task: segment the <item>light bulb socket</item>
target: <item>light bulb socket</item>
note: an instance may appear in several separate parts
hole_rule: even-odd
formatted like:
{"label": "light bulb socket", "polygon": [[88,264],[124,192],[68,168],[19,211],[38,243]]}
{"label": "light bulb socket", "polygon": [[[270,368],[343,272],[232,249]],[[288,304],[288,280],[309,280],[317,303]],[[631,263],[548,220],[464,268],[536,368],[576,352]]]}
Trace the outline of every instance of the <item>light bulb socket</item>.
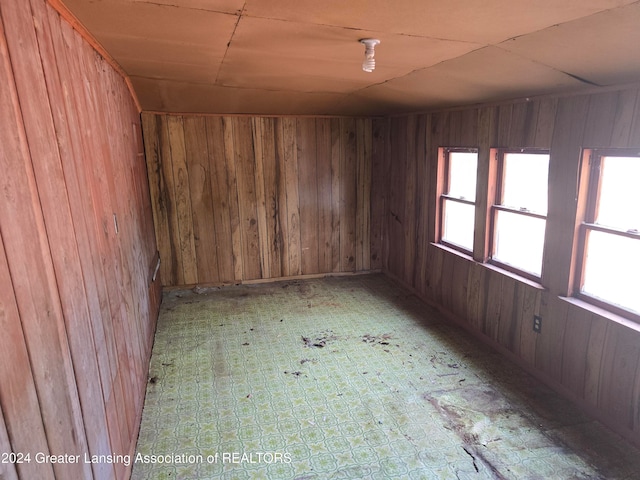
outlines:
{"label": "light bulb socket", "polygon": [[359,42],[365,45],[365,51],[364,60],[362,66],[363,71],[371,73],[375,70],[375,48],[381,41],[377,39],[367,38],[365,39],[361,39]]}

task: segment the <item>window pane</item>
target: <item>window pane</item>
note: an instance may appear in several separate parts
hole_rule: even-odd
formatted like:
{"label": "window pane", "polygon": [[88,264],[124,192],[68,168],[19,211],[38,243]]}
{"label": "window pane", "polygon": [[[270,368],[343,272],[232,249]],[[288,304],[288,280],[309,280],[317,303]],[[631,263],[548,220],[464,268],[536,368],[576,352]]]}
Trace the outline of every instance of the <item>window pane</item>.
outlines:
{"label": "window pane", "polygon": [[601,180],[596,223],[625,230],[635,229],[640,231],[640,189],[638,185],[640,177],[640,158],[634,157],[603,157],[601,165]]}
{"label": "window pane", "polygon": [[474,206],[445,199],[444,208],[444,216],[442,240],[458,245],[470,251],[473,249],[474,217],[475,210]]}
{"label": "window pane", "polygon": [[502,205],[518,209],[525,209],[543,214],[547,214],[547,202],[549,155],[545,154],[505,153],[503,167],[504,171],[503,178],[503,186]]}
{"label": "window pane", "polygon": [[475,202],[477,166],[477,153],[467,152],[449,152],[449,189],[448,194],[458,198],[463,198]]}
{"label": "window pane", "polygon": [[504,211],[497,211],[493,258],[501,262],[537,276],[541,276],[542,261],[546,220]]}
{"label": "window pane", "polygon": [[581,291],[587,294],[640,313],[640,255],[640,241],[630,238],[597,231],[589,231],[582,290]]}

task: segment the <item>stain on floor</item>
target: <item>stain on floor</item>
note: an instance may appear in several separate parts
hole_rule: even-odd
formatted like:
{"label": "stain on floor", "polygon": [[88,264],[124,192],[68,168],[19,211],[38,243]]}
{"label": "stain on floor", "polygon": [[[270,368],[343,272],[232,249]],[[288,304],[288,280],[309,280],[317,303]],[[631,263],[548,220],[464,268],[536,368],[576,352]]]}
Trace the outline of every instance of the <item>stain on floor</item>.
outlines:
{"label": "stain on floor", "polygon": [[162,462],[135,463],[131,479],[481,479],[640,479],[640,452],[599,423],[581,414],[575,407],[457,327],[449,325],[436,312],[379,274],[209,289],[205,288],[169,292],[164,295],[153,351],[137,454],[163,456]]}

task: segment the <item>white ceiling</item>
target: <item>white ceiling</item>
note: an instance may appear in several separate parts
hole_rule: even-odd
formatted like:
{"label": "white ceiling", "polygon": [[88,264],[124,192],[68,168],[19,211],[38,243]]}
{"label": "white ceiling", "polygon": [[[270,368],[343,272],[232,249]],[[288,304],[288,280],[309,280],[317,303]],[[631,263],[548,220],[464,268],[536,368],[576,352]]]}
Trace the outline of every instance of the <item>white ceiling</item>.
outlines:
{"label": "white ceiling", "polygon": [[[369,115],[397,113],[571,91],[591,85],[604,86],[640,82],[640,0],[191,0],[62,0],[129,75],[143,108],[149,111],[211,113]],[[381,39],[376,51],[377,69],[371,74],[361,71],[364,49],[358,40],[369,36]]]}

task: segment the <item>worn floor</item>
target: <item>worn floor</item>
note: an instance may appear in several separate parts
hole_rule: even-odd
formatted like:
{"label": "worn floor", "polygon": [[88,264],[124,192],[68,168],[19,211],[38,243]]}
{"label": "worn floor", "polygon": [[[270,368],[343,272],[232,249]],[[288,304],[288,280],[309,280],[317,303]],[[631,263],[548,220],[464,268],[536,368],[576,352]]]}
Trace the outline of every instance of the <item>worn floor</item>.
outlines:
{"label": "worn floor", "polygon": [[154,346],[145,405],[137,450],[149,463],[135,462],[132,479],[449,479],[623,479],[640,478],[640,453],[600,424],[580,414],[576,408],[458,328],[448,325],[437,313],[381,275],[372,275],[165,293]]}

